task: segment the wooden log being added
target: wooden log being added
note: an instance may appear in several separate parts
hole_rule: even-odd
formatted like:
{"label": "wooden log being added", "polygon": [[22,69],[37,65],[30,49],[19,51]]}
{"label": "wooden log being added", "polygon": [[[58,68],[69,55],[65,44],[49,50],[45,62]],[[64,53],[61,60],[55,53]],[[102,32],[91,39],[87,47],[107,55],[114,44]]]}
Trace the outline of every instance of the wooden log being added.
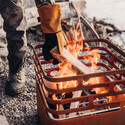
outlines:
{"label": "wooden log being added", "polygon": [[68,60],[69,61],[72,63],[73,67],[74,68],[80,73],[85,74],[89,74],[94,72],[89,68],[86,66],[80,61],[76,58],[69,52],[64,48],[63,47],[63,51],[61,55],[58,54],[58,52],[57,47],[54,47],[51,51],[51,52],[54,57],[55,58],[60,62]]}

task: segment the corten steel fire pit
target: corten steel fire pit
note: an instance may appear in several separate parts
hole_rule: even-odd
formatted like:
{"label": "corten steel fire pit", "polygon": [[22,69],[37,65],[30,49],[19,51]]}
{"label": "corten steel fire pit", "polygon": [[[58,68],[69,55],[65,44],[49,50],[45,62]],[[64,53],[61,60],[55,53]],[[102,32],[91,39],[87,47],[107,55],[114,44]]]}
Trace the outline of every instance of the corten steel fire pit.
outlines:
{"label": "corten steel fire pit", "polygon": [[[36,45],[34,48],[35,73],[36,79],[37,104],[38,108],[38,114],[42,125],[50,125],[48,124],[55,125],[125,125],[125,88],[124,90],[125,84],[125,53],[123,52],[107,40],[103,39],[90,39],[86,40],[83,40],[83,46],[86,42],[90,46],[90,50],[83,49],[80,53],[78,59],[88,67],[92,66],[90,63],[86,62],[84,58],[88,52],[94,49],[99,49],[99,53],[101,56],[97,64],[98,68],[94,73],[89,74],[69,75],[71,76],[55,77],[52,75],[58,71],[59,69],[58,65],[54,66],[51,61],[49,63],[43,59],[42,49],[42,45]],[[69,81],[76,81],[78,86],[58,89],[58,83],[62,82],[66,82]],[[93,78],[97,78],[104,79],[98,83],[84,85],[83,82]],[[107,92],[97,93],[90,91],[96,88],[107,88]],[[76,91],[79,91],[82,90],[81,96],[73,98],[72,93]],[[70,108],[71,103],[75,103],[76,101],[78,105],[74,108]],[[51,97],[55,95],[59,98],[55,100]],[[113,101],[111,101],[106,97],[111,97]],[[105,47],[100,47],[100,44]]]}

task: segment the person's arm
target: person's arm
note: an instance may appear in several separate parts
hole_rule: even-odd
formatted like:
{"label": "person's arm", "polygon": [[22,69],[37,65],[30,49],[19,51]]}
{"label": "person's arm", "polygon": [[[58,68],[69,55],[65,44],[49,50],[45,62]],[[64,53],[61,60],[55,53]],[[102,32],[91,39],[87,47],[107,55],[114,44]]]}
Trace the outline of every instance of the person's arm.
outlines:
{"label": "person's arm", "polygon": [[61,54],[63,50],[63,48],[66,44],[66,43],[63,33],[61,25],[61,6],[57,4],[51,4],[47,2],[49,1],[44,1],[45,3],[39,1],[41,0],[34,0],[38,3],[36,3],[38,7],[38,12],[40,17],[41,27],[45,37],[45,43],[44,43],[42,51],[43,51],[43,55],[45,60],[48,61],[52,59],[53,59],[54,62],[52,63],[57,63],[58,61],[54,58],[50,52],[56,45],[59,53],[60,54]]}

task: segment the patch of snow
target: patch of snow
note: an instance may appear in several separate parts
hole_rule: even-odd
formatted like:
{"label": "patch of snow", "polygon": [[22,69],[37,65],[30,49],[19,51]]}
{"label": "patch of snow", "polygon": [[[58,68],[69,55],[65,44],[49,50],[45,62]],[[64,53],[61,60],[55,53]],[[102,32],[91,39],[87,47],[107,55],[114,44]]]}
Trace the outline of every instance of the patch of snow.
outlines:
{"label": "patch of snow", "polygon": [[98,19],[104,19],[106,22],[111,23],[112,23],[121,30],[125,30],[125,17],[124,19],[125,11],[125,0],[86,0],[87,4],[86,6],[87,6],[86,10],[85,11],[90,18],[96,17]]}

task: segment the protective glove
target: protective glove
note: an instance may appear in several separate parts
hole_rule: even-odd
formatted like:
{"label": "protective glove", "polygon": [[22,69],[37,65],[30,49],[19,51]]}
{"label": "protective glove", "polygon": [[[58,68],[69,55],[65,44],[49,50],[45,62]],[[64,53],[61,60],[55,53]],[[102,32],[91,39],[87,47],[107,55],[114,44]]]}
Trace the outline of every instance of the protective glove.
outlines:
{"label": "protective glove", "polygon": [[43,32],[45,35],[45,42],[43,46],[43,55],[46,61],[51,61],[49,60],[54,59],[53,63],[58,63],[58,61],[54,58],[50,52],[56,45],[57,47],[60,55],[62,53],[63,49],[63,48],[66,44],[61,26],[61,9],[60,5],[56,5],[52,4],[54,5],[47,5],[39,7],[38,10],[40,18],[41,23],[41,27],[43,31]]}

